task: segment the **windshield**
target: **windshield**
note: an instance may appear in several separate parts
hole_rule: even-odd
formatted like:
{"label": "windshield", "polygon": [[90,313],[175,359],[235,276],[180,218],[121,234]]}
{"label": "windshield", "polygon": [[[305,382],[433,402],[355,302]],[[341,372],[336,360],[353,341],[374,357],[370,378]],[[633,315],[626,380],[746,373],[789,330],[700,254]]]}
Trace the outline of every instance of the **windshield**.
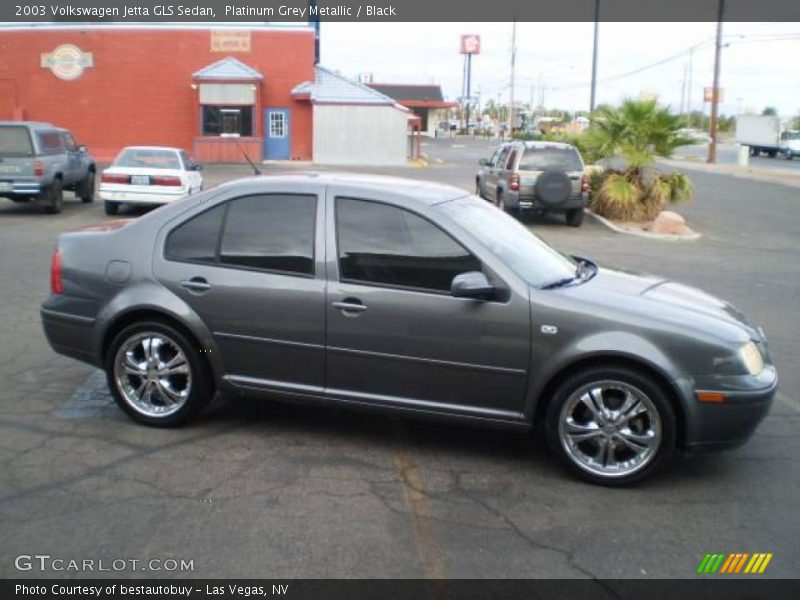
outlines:
{"label": "windshield", "polygon": [[177,153],[171,150],[147,149],[139,149],[129,148],[124,150],[117,158],[113,165],[117,167],[143,168],[158,169],[174,169],[181,170],[181,165]]}
{"label": "windshield", "polygon": [[31,156],[34,154],[30,135],[26,127],[14,126],[4,126],[0,128],[0,155],[5,156]]}
{"label": "windshield", "polygon": [[519,167],[519,171],[545,171],[549,170],[570,171],[583,171],[584,167],[578,154],[574,148],[546,147],[527,148],[520,160]]}
{"label": "windshield", "polygon": [[474,236],[518,275],[533,286],[540,287],[575,276],[577,263],[551,247],[511,216],[494,208],[485,201],[472,195],[437,205],[437,209],[442,211],[451,219]]}
{"label": "windshield", "polygon": [[785,133],[785,139],[788,140],[800,140],[800,131],[790,131]]}

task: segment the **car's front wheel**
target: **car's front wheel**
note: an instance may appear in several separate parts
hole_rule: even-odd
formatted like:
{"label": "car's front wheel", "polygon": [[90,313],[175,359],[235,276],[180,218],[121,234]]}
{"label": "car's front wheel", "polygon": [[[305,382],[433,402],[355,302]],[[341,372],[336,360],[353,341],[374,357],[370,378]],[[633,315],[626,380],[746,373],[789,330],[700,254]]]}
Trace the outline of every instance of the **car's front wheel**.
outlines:
{"label": "car's front wheel", "polygon": [[676,438],[676,420],[674,410],[664,391],[650,376],[631,368],[610,366],[585,369],[561,384],[548,405],[546,420],[547,437],[550,447],[571,470],[589,482],[613,486],[631,484],[648,476],[668,460],[674,450]]}
{"label": "car's front wheel", "polygon": [[167,427],[180,425],[205,405],[214,393],[207,366],[201,359],[198,348],[182,333],[170,325],[156,321],[131,324],[115,336],[106,355],[105,368],[108,384],[117,403],[132,418],[147,425]]}
{"label": "car's front wheel", "polygon": [[86,176],[76,187],[76,195],[80,198],[83,203],[88,203],[93,202],[95,190],[95,174],[92,170],[88,171]]}

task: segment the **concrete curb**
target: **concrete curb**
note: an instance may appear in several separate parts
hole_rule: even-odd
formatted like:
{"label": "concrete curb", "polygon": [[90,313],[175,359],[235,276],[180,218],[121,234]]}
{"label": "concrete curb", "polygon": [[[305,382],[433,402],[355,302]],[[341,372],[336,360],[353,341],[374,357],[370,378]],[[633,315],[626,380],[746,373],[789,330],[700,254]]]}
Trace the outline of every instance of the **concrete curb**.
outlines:
{"label": "concrete curb", "polygon": [[601,216],[594,213],[590,209],[585,209],[585,212],[614,232],[648,239],[670,241],[693,241],[702,237],[702,234],[696,233],[680,235],[674,234],[659,234],[650,232],[638,231],[631,231],[621,228],[611,221]]}
{"label": "concrete curb", "polygon": [[726,175],[732,177],[793,187],[800,187],[800,175],[789,171],[784,172],[780,170],[754,167],[740,167],[736,165],[709,165],[705,163],[687,160],[665,159],[660,159],[661,162],[673,168],[678,168],[719,175]]}

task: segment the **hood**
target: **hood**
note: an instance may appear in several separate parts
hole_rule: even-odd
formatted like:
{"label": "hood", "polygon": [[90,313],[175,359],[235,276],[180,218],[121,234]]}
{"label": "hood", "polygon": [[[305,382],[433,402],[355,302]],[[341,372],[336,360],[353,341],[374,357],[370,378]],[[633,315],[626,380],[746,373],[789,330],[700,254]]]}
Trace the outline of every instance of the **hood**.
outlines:
{"label": "hood", "polygon": [[654,321],[664,322],[701,331],[729,341],[745,343],[749,339],[762,340],[761,331],[749,323],[741,312],[730,304],[701,290],[654,275],[603,268],[599,268],[597,274],[584,284],[564,289],[577,293],[583,300],[647,317]]}

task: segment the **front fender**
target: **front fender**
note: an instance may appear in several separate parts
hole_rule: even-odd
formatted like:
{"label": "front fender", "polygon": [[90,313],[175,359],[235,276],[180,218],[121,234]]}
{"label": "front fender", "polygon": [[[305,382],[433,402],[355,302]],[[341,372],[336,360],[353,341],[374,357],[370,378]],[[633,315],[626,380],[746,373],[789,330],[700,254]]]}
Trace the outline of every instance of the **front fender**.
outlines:
{"label": "front fender", "polygon": [[666,354],[657,346],[644,337],[628,331],[608,331],[598,332],[575,338],[565,345],[557,346],[552,342],[542,341],[548,337],[535,329],[533,344],[533,376],[529,402],[526,408],[526,415],[533,416],[540,401],[544,399],[540,396],[555,377],[578,364],[590,364],[594,361],[620,360],[644,366],[656,372],[669,382],[684,411],[688,410],[694,384],[692,377],[679,371]]}

